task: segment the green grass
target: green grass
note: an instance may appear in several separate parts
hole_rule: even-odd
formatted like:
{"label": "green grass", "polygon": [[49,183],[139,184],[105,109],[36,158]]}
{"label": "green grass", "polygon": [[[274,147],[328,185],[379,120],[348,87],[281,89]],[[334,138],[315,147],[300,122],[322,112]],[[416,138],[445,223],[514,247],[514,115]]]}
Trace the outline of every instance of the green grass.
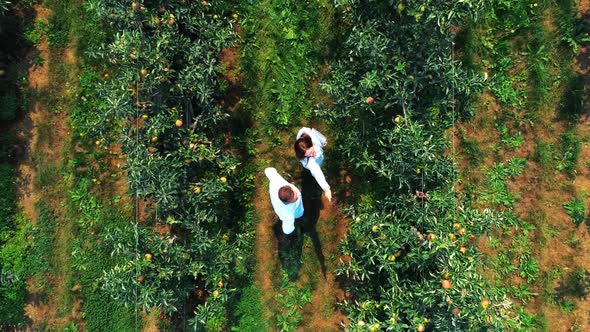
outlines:
{"label": "green grass", "polygon": [[576,173],[576,170],[581,150],[581,146],[582,140],[578,138],[574,127],[568,131],[562,134],[559,139],[559,150],[560,154],[557,158],[557,163],[556,167],[558,171],[561,171],[568,175],[571,178],[575,177]]}
{"label": "green grass", "polygon": [[23,310],[25,305],[26,287],[25,283],[28,272],[27,263],[28,236],[30,230],[28,222],[23,215],[17,214],[15,185],[14,184],[16,174],[12,166],[7,164],[0,164],[0,278],[3,282],[0,282],[0,327],[7,325],[13,326],[24,322]]}
{"label": "green grass", "polygon": [[[97,237],[88,237],[86,240],[94,243],[85,251],[87,264],[84,270],[79,272],[79,278],[82,288],[82,295],[85,301],[83,309],[85,320],[86,331],[102,331],[106,330],[115,331],[136,331],[134,308],[124,306],[113,299],[100,288],[100,281],[103,275],[103,272],[113,267],[115,263],[112,259],[109,253],[109,249],[99,241]],[[109,226],[116,227],[116,225],[129,224],[129,221],[117,216],[117,211],[111,211],[111,216],[100,220],[101,226]]]}
{"label": "green grass", "polygon": [[542,168],[544,172],[549,173],[553,172],[555,168],[555,164],[554,159],[555,154],[553,144],[546,142],[539,138],[535,139],[536,147],[534,154],[533,160],[537,162]]}
{"label": "green grass", "polygon": [[[80,173],[75,173],[76,184],[65,203],[66,213],[73,218],[75,238],[72,242],[71,247],[72,254],[69,267],[72,278],[72,285],[77,282],[81,286],[79,295],[84,299],[83,312],[86,330],[93,331],[111,330],[116,331],[135,331],[135,310],[131,307],[125,307],[107,294],[101,287],[103,273],[119,263],[110,256],[111,249],[102,239],[107,228],[122,228],[130,223],[127,213],[104,206],[97,198],[90,194],[92,186],[92,181],[87,175]],[[68,171],[75,172],[74,167]],[[87,232],[90,228],[93,232]]]}
{"label": "green grass", "polygon": [[280,291],[275,295],[280,313],[276,318],[277,320],[277,325],[281,331],[295,331],[303,318],[300,311],[306,303],[311,302],[311,286],[308,284],[302,287],[299,287],[291,281],[285,272],[282,277],[282,283]]}
{"label": "green grass", "polygon": [[53,259],[53,250],[57,227],[57,222],[56,217],[53,211],[46,203],[40,202],[35,207],[38,215],[34,226],[31,232],[32,235],[31,246],[28,259],[28,267],[31,274],[36,282],[36,289],[44,291],[48,285],[45,276],[50,270]]}
{"label": "green grass", "polygon": [[309,89],[310,82],[316,75],[322,58],[327,51],[327,39],[331,37],[330,32],[331,24],[330,8],[325,1],[301,2],[284,0],[279,2],[261,1],[252,6],[245,6],[247,20],[242,23],[245,40],[250,41],[243,46],[243,67],[246,80],[245,85],[253,87],[253,93],[257,100],[253,108],[261,110],[259,117],[267,127],[274,131],[275,128],[284,129],[299,123],[301,117],[310,114],[313,105]]}
{"label": "green grass", "polygon": [[563,206],[566,212],[571,218],[574,223],[578,226],[584,221],[586,214],[587,207],[584,201],[574,197],[571,201],[564,203]]}
{"label": "green grass", "polygon": [[483,161],[486,157],[486,154],[477,141],[471,140],[467,138],[463,135],[459,135],[462,151],[466,156],[467,160],[471,166],[477,166],[481,165]]}
{"label": "green grass", "polygon": [[14,184],[16,174],[12,166],[8,164],[0,164],[0,230],[12,229],[13,223],[13,215],[16,210],[16,190]]}
{"label": "green grass", "polygon": [[526,159],[522,158],[513,158],[507,162],[494,165],[490,170],[485,173],[485,178],[484,182],[485,186],[481,199],[496,205],[502,205],[506,207],[512,207],[519,197],[518,194],[512,193],[508,190],[508,179],[517,177],[524,171],[526,163]]}
{"label": "green grass", "polygon": [[53,14],[49,17],[47,29],[46,31],[48,46],[53,49],[64,48],[68,45],[71,22],[72,18],[68,10],[72,6],[66,2],[52,1],[48,1],[47,5],[49,5],[53,11]]}
{"label": "green grass", "polygon": [[547,40],[544,25],[544,15],[535,16],[531,24],[530,41],[528,47],[526,60],[529,68],[528,86],[530,87],[529,94],[529,102],[530,108],[534,111],[539,110],[547,101],[549,97],[549,90],[551,86],[550,75],[551,58],[549,53],[550,47]]}
{"label": "green grass", "polygon": [[38,165],[37,175],[34,180],[34,185],[36,190],[43,190],[55,185],[59,182],[61,175],[61,168],[57,166],[50,163],[45,163],[47,164],[42,164]]}
{"label": "green grass", "polygon": [[263,310],[260,302],[261,300],[261,290],[256,286],[252,285],[244,289],[241,295],[240,302],[239,302],[235,311],[235,315],[241,318],[233,328],[232,326],[232,331],[241,332],[257,332],[268,331],[270,327],[263,317]]}

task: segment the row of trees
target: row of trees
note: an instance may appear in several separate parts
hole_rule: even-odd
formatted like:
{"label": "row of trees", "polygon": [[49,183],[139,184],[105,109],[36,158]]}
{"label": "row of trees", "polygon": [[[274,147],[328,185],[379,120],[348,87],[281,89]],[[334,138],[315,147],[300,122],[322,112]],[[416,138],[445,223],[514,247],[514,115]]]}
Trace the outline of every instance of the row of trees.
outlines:
{"label": "row of trees", "polygon": [[368,4],[355,1],[336,1],[348,30],[339,54],[331,64],[331,78],[323,85],[335,102],[331,107],[323,106],[317,113],[329,122],[337,136],[338,152],[359,177],[359,183],[353,191],[360,198],[350,211],[352,218],[348,234],[341,245],[342,263],[337,273],[345,278],[348,296],[344,304],[352,330],[432,330],[441,331],[494,329],[503,330],[519,328],[518,314],[512,304],[499,289],[493,288],[481,275],[481,258],[474,245],[475,239],[489,229],[490,225],[501,222],[502,217],[487,211],[479,211],[466,206],[453,189],[457,177],[448,130],[460,116],[469,115],[472,95],[483,88],[483,75],[469,70],[461,65],[454,54],[458,48],[454,44],[455,36],[467,18],[476,18],[486,8],[484,1],[375,1]]}
{"label": "row of trees", "polygon": [[[103,287],[111,295],[129,305],[163,309],[168,315],[176,312],[195,311],[191,323],[196,328],[222,329],[226,319],[225,307],[237,278],[247,272],[245,252],[252,239],[244,233],[240,218],[240,203],[234,191],[240,187],[237,169],[238,161],[226,144],[227,115],[219,105],[222,88],[220,51],[235,42],[232,13],[229,1],[198,2],[174,1],[140,1],[101,0],[91,2],[90,10],[102,20],[108,32],[107,42],[90,53],[103,64],[105,69],[92,99],[96,104],[93,112],[77,115],[74,126],[81,135],[89,135],[97,148],[111,149],[120,146],[126,160],[125,169],[131,194],[138,200],[137,213],[142,224],[130,223],[127,228],[106,230],[105,240],[112,245],[112,254],[127,261],[105,272]],[[147,217],[143,216],[143,207],[152,208]]]}

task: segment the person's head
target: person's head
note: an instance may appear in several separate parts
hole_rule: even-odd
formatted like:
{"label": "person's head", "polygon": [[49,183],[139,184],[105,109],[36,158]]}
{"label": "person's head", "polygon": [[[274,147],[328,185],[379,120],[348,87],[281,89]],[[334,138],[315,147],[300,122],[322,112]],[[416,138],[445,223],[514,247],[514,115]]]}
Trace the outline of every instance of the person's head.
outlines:
{"label": "person's head", "polygon": [[295,202],[297,199],[297,193],[291,188],[292,187],[287,185],[280,188],[279,189],[278,193],[280,200],[287,204]]}
{"label": "person's head", "polygon": [[306,134],[302,134],[300,138],[295,141],[294,148],[296,157],[300,160],[304,159],[306,157],[312,157],[314,152],[313,148],[313,144],[310,136]]}

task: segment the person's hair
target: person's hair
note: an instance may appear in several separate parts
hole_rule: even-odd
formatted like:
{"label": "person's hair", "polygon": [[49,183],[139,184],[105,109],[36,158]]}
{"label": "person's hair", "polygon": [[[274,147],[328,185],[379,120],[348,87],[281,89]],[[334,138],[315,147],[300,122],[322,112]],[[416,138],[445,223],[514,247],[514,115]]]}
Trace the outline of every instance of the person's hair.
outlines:
{"label": "person's hair", "polygon": [[293,190],[290,186],[287,185],[280,188],[279,189],[278,193],[280,200],[286,203],[290,201],[294,198],[295,194]]}
{"label": "person's hair", "polygon": [[298,159],[301,160],[305,158],[305,154],[307,150],[313,146],[313,144],[310,136],[304,133],[299,139],[297,139],[294,145],[295,154]]}

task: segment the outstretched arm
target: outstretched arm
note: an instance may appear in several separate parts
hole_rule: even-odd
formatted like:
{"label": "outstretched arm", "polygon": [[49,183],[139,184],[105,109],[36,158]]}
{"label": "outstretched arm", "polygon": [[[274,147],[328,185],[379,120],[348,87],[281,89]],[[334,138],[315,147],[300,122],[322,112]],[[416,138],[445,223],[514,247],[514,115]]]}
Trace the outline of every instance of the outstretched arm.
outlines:
{"label": "outstretched arm", "polygon": [[321,169],[314,158],[310,158],[307,165],[312,175],[316,180],[324,192],[324,193],[329,201],[331,201],[331,190],[329,185],[326,180],[322,170]]}

